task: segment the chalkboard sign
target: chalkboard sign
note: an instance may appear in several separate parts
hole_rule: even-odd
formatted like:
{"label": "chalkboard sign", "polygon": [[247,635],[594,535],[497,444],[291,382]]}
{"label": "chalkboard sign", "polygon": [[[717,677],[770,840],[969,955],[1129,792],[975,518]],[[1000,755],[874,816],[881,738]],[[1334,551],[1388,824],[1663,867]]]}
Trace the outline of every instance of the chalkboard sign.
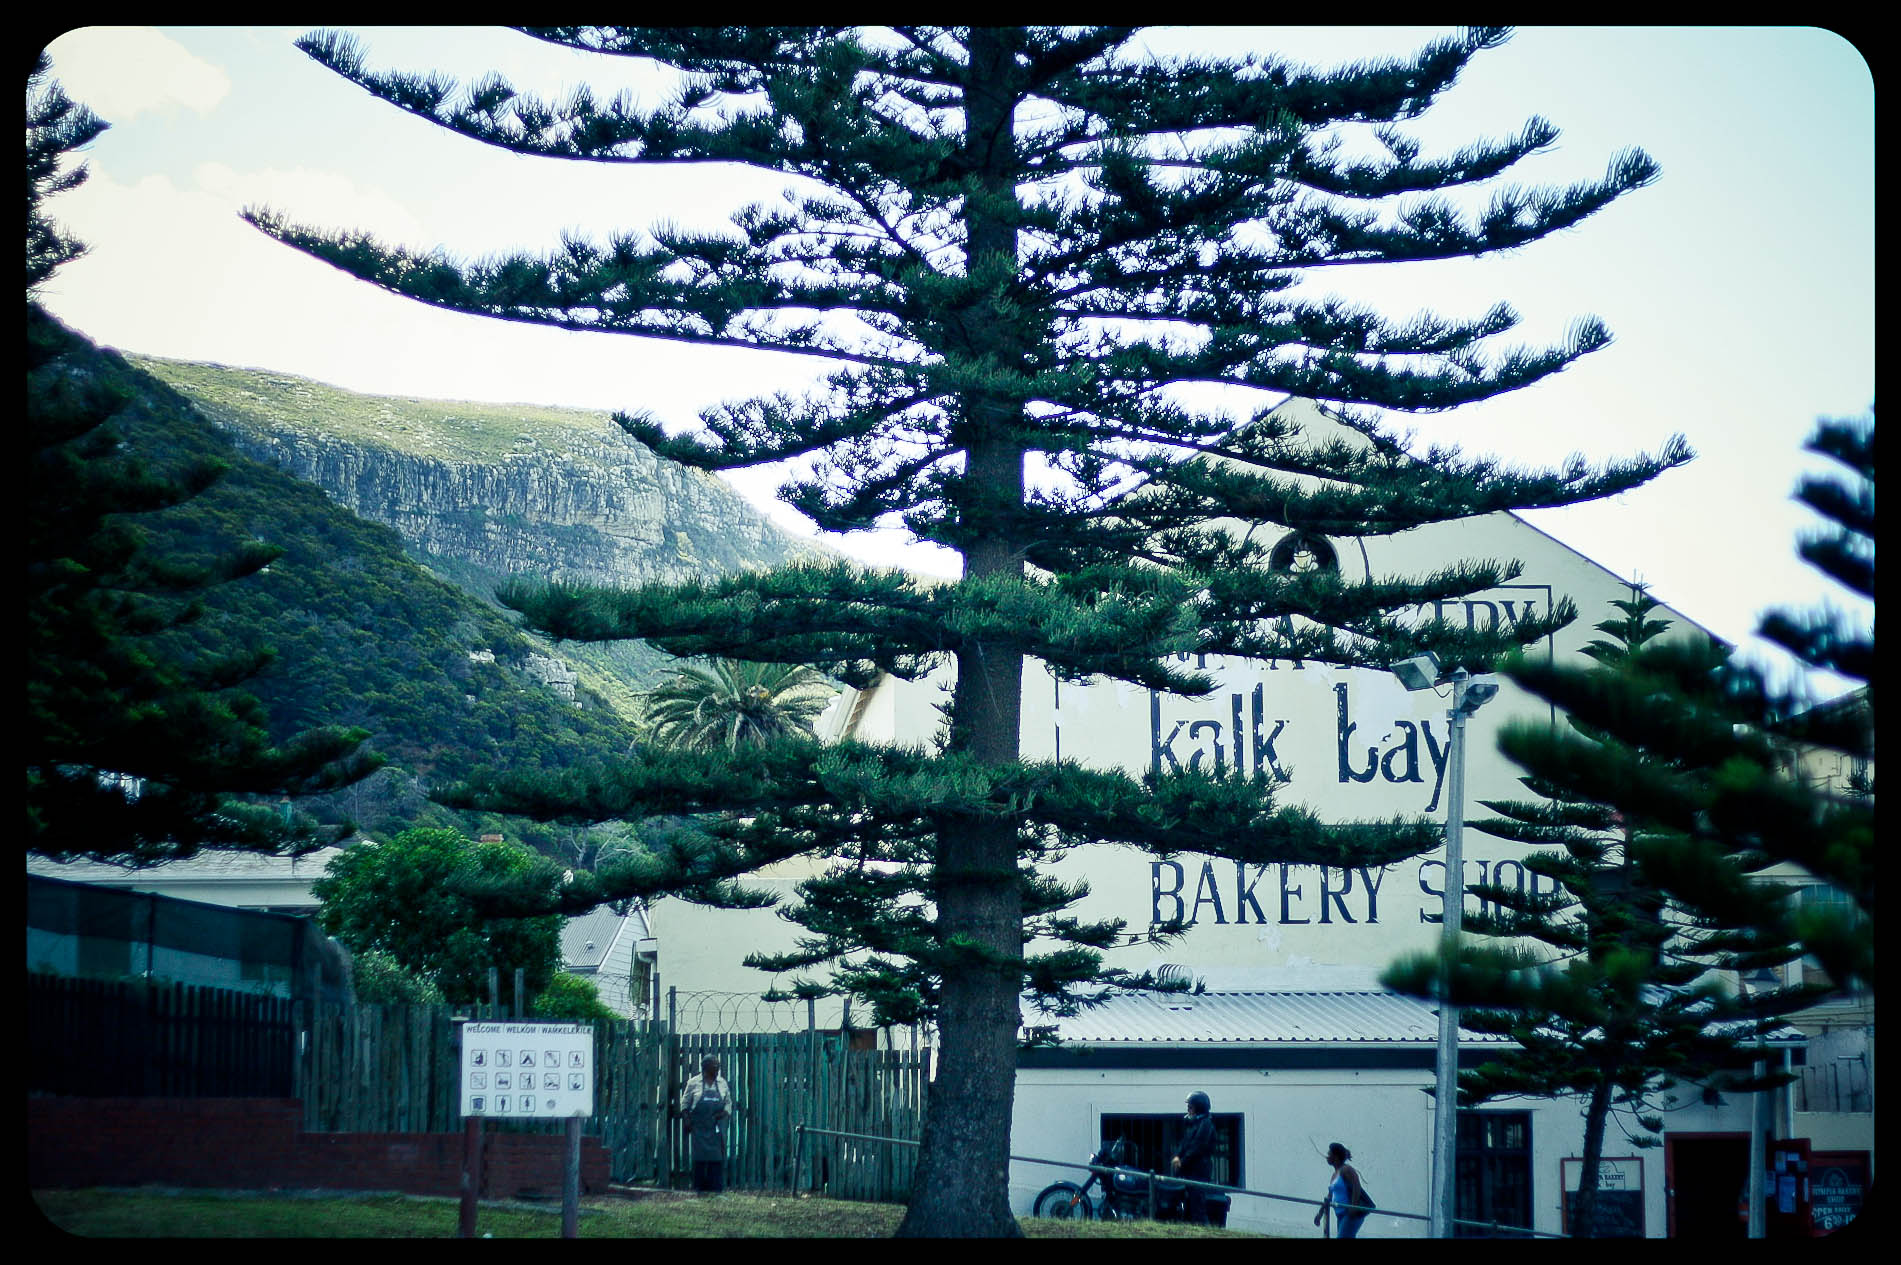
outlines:
{"label": "chalkboard sign", "polygon": [[[1642,1160],[1636,1156],[1601,1158],[1598,1162],[1598,1179],[1594,1202],[1594,1238],[1646,1237],[1645,1191]],[[1565,1203],[1564,1229],[1567,1234],[1576,1234],[1577,1198],[1583,1172],[1583,1162],[1575,1157],[1561,1160],[1561,1180]]]}
{"label": "chalkboard sign", "polygon": [[[1593,1238],[1645,1238],[1644,1192],[1640,1190],[1600,1190],[1595,1194]],[[1578,1192],[1569,1190],[1566,1194],[1566,1225],[1576,1225]]]}

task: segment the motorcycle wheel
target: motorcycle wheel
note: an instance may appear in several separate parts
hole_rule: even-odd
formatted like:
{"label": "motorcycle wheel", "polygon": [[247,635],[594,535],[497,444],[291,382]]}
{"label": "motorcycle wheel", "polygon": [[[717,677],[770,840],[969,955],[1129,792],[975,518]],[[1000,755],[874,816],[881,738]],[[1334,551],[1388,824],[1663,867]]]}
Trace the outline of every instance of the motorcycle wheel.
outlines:
{"label": "motorcycle wheel", "polygon": [[1039,1194],[1033,1204],[1033,1215],[1038,1218],[1059,1219],[1088,1219],[1093,1216],[1094,1210],[1090,1200],[1075,1183],[1059,1182],[1048,1187]]}

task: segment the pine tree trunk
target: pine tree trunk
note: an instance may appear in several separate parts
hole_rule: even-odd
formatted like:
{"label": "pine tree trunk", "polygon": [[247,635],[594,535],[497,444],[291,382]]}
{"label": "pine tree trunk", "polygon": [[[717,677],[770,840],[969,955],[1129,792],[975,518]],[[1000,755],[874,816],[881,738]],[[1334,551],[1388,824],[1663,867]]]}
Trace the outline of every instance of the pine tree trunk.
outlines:
{"label": "pine tree trunk", "polygon": [[940,846],[940,853],[956,856],[955,871],[940,861],[939,922],[943,935],[963,937],[970,943],[1013,960],[1006,970],[965,969],[945,975],[937,1020],[941,1053],[932,1085],[912,1197],[897,1235],[929,1237],[1016,1237],[1021,1232],[1008,1203],[1008,1172],[1019,1017],[1019,971],[1013,961],[1021,953],[1021,902],[1014,878],[1016,855],[1014,822],[987,822]]}
{"label": "pine tree trunk", "polygon": [[1581,1172],[1575,1214],[1570,1230],[1574,1238],[1591,1238],[1595,1228],[1595,1202],[1598,1186],[1598,1173],[1608,1116],[1608,1109],[1612,1086],[1608,1075],[1600,1078],[1593,1090],[1587,1113]]}
{"label": "pine tree trunk", "polygon": [[[945,972],[938,1018],[941,1055],[932,1087],[912,1197],[897,1234],[906,1237],[1018,1237],[1022,1233],[1009,1207],[1008,1177],[1023,946],[1016,821],[951,816],[939,823],[936,898],[940,942],[969,945],[992,962]],[[950,745],[988,764],[1011,764],[1019,757],[1023,655],[1009,647],[979,640],[958,652]],[[980,28],[971,33],[965,150],[967,159],[991,194],[1006,198],[1013,189],[1014,59],[1004,33]],[[1022,405],[1007,397],[971,391],[963,400],[966,465],[960,500],[964,513],[1021,506],[1024,496],[1024,451],[1013,433]],[[1018,345],[1009,315],[986,298],[965,311],[966,354],[1004,369],[1021,367],[1029,349]],[[1014,274],[1017,229],[990,208],[971,205],[966,212],[969,269],[1002,260]],[[965,551],[966,580],[1023,575],[1022,545],[1008,528],[984,531]]]}

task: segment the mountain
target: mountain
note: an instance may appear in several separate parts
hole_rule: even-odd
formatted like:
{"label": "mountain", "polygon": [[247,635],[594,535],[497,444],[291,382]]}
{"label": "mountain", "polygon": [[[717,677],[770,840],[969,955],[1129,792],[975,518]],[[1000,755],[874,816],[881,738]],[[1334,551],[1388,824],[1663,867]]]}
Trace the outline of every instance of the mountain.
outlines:
{"label": "mountain", "polygon": [[[663,468],[641,449],[655,475],[649,489],[607,467],[618,440],[583,437],[579,423],[531,409],[512,437],[573,431],[572,444],[543,443],[544,459],[480,462],[475,450],[502,425],[487,407],[387,401],[425,456],[384,444],[347,442],[351,427],[387,403],[273,375],[131,359],[101,348],[29,306],[29,337],[53,342],[63,372],[115,385],[130,400],[116,420],[130,449],[158,469],[210,457],[229,467],[225,477],[181,507],[132,518],[156,551],[176,561],[217,554],[254,539],[285,552],[262,572],[208,591],[203,616],[181,634],[202,650],[267,645],[277,658],[242,687],[265,705],[274,738],[325,722],[363,726],[393,767],[313,808],[330,817],[349,816],[372,833],[421,821],[483,829],[425,801],[427,787],[488,767],[557,768],[586,756],[624,749],[633,733],[607,695],[635,684],[619,667],[566,666],[569,653],[523,631],[481,594],[511,558],[537,558],[536,572],[611,578],[644,556],[647,576],[680,566],[755,565],[784,555],[775,531],[679,467]],[[361,516],[314,485],[247,454],[242,448],[300,456],[312,469],[351,473],[346,485],[447,549],[460,522],[471,556],[432,555],[463,584],[451,583],[412,560],[395,530]],[[269,424],[272,446],[230,419],[272,415],[223,406],[223,425],[199,401],[223,390],[239,399],[302,400],[303,433],[284,418]],[[539,536],[530,516],[549,503],[566,505],[568,518]],[[149,367],[196,382],[195,395],[176,390]],[[439,424],[454,443],[421,424],[431,414],[465,420]],[[717,514],[735,528],[731,544],[709,530]],[[464,512],[454,499],[482,496],[485,513]],[[323,407],[339,411],[335,432],[325,428]],[[572,455],[591,448],[601,455],[585,464]]]}
{"label": "mountain", "polygon": [[[613,424],[606,412],[364,395],[285,374],[134,355],[127,359],[191,401],[242,452],[321,488],[340,504],[399,533],[410,556],[443,578],[488,599],[507,578],[523,575],[608,584],[674,581],[830,554],[829,548],[782,531],[715,476],[660,459]],[[670,660],[640,643],[564,646],[560,652],[586,684],[628,714],[634,693],[653,682]]]}
{"label": "mountain", "polygon": [[132,355],[126,358],[187,398],[243,452],[316,485],[353,511],[394,528],[417,559],[466,569],[494,581],[528,571],[563,580],[609,583],[686,580],[714,571],[766,566],[830,551],[779,529],[715,476],[661,459],[615,426],[607,413],[586,410],[362,395],[286,374]]}

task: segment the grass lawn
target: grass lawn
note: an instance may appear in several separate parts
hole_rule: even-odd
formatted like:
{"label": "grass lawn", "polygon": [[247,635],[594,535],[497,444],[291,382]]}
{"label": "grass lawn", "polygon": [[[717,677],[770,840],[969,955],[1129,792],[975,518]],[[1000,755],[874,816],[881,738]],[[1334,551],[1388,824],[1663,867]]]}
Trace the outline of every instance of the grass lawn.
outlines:
{"label": "grass lawn", "polygon": [[[33,1192],[33,1199],[52,1226],[76,1236],[101,1238],[230,1237],[293,1238],[447,1238],[455,1235],[460,1204],[451,1198],[327,1192],[231,1192],[144,1188]],[[740,1193],[700,1199],[683,1192],[659,1192],[639,1198],[600,1197],[583,1199],[578,1233],[584,1238],[724,1238],[731,1237],[888,1238],[904,1213],[902,1206]],[[1023,1219],[1025,1235],[1037,1239],[1114,1238],[1258,1237],[1241,1232],[1167,1224],[1038,1221]],[[560,1205],[483,1204],[476,1233],[500,1238],[553,1238],[561,1235]]]}

